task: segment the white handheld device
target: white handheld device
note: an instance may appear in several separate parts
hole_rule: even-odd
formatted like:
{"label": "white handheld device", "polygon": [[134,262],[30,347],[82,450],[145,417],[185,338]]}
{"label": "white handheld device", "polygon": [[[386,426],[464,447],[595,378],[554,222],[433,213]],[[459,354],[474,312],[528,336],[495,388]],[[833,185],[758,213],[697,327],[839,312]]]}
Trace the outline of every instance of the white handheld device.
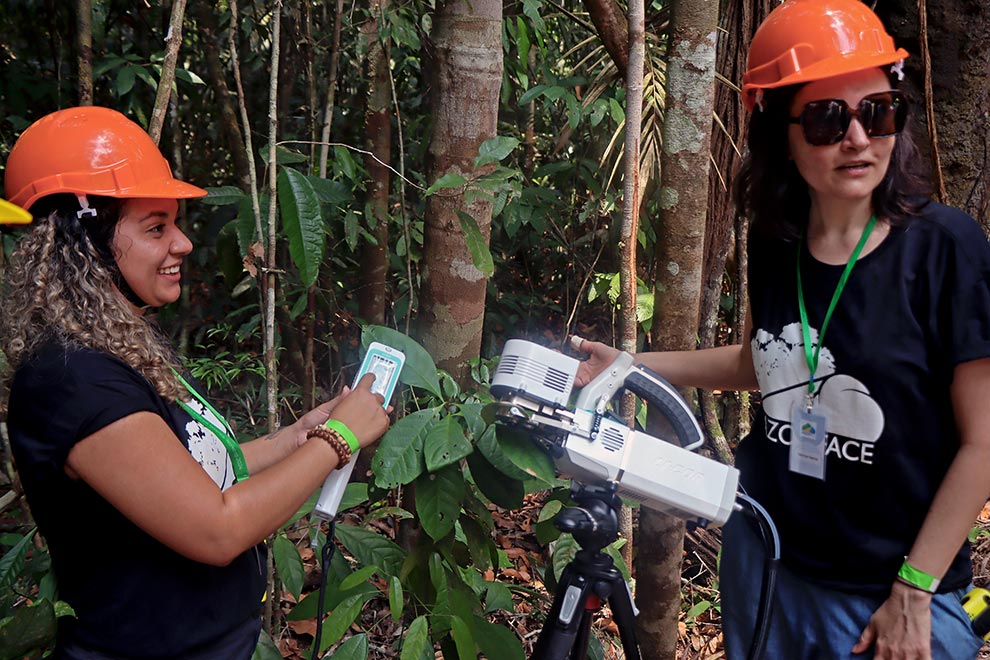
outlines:
{"label": "white handheld device", "polygon": [[[381,394],[384,398],[384,406],[388,406],[392,395],[397,386],[400,373],[405,361],[405,356],[401,351],[378,342],[372,342],[369,346],[361,366],[351,386],[352,391],[364,375],[369,372],[376,375],[371,387],[372,392]],[[331,520],[335,518],[346,487],[354,468],[359,451],[354,451],[347,465],[330,473],[325,481],[313,512],[322,519]]]}

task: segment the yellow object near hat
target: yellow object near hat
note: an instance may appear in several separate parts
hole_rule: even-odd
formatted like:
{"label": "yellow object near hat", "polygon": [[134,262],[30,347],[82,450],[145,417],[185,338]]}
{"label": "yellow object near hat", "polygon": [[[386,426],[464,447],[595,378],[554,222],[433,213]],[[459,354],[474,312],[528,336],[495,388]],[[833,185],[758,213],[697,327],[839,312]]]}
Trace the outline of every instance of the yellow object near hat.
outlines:
{"label": "yellow object near hat", "polygon": [[0,199],[0,224],[29,224],[32,220],[31,214],[19,207],[7,201]]}

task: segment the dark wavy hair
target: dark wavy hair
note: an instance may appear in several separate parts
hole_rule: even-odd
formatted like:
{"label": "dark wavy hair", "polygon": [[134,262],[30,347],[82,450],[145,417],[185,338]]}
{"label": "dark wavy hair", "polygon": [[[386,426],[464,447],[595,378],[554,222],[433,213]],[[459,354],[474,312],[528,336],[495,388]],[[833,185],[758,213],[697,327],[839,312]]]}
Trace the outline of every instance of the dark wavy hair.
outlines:
{"label": "dark wavy hair", "polygon": [[[791,104],[801,85],[765,90],[763,110],[757,108],[752,112],[749,124],[746,155],[736,177],[734,194],[737,211],[750,219],[751,231],[788,240],[798,239],[807,226],[811,200],[807,184],[788,155],[788,129]],[[897,135],[888,170],[881,182],[873,192],[873,205],[876,215],[895,225],[916,214],[924,202],[923,196],[929,192],[928,186],[914,168],[919,159],[915,143],[907,129]]]}
{"label": "dark wavy hair", "polygon": [[7,370],[0,370],[0,381],[8,386],[14,372],[43,342],[54,341],[65,347],[83,346],[114,355],[145,376],[163,398],[175,399],[185,391],[171,370],[179,368],[178,358],[156,325],[135,309],[138,305],[129,300],[113,251],[113,238],[120,220],[124,200],[89,195],[90,206],[97,212],[95,217],[78,218],[79,203],[74,195],[59,194],[44,198],[31,207],[35,220],[30,232],[23,237],[11,259],[0,294],[0,347],[6,357]]}

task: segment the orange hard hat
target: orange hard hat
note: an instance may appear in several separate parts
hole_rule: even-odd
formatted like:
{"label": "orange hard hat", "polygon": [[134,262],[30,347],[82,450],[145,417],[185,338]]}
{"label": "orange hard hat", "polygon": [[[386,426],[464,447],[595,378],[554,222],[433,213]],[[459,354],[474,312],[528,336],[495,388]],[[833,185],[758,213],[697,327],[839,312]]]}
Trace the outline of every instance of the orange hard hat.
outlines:
{"label": "orange hard hat", "polygon": [[7,160],[5,178],[5,195],[10,202],[29,209],[34,202],[45,196],[57,193],[89,194],[119,198],[193,198],[205,196],[207,191],[174,178],[168,163],[148,134],[137,124],[115,110],[94,106],[82,106],[57,111],[40,119],[27,128],[16,141]]}
{"label": "orange hard hat", "polygon": [[33,218],[30,213],[15,205],[0,199],[0,224],[29,224]]}
{"label": "orange hard hat", "polygon": [[907,50],[895,48],[893,40],[877,16],[861,0],[787,0],[771,12],[755,33],[750,48],[742,89],[744,105],[752,111],[762,90],[803,83],[899,62],[908,56]]}

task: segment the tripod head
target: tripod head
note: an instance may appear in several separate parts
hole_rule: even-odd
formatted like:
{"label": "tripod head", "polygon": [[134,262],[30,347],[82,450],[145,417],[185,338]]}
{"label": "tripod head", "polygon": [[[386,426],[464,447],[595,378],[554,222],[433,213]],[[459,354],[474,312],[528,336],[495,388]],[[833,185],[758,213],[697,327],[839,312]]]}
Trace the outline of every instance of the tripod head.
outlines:
{"label": "tripod head", "polygon": [[573,482],[571,486],[571,498],[580,506],[564,508],[554,519],[554,525],[560,530],[571,534],[581,547],[583,553],[596,554],[616,540],[618,533],[618,510],[621,506],[621,499],[616,492],[616,484],[612,482],[600,485],[587,485]]}

